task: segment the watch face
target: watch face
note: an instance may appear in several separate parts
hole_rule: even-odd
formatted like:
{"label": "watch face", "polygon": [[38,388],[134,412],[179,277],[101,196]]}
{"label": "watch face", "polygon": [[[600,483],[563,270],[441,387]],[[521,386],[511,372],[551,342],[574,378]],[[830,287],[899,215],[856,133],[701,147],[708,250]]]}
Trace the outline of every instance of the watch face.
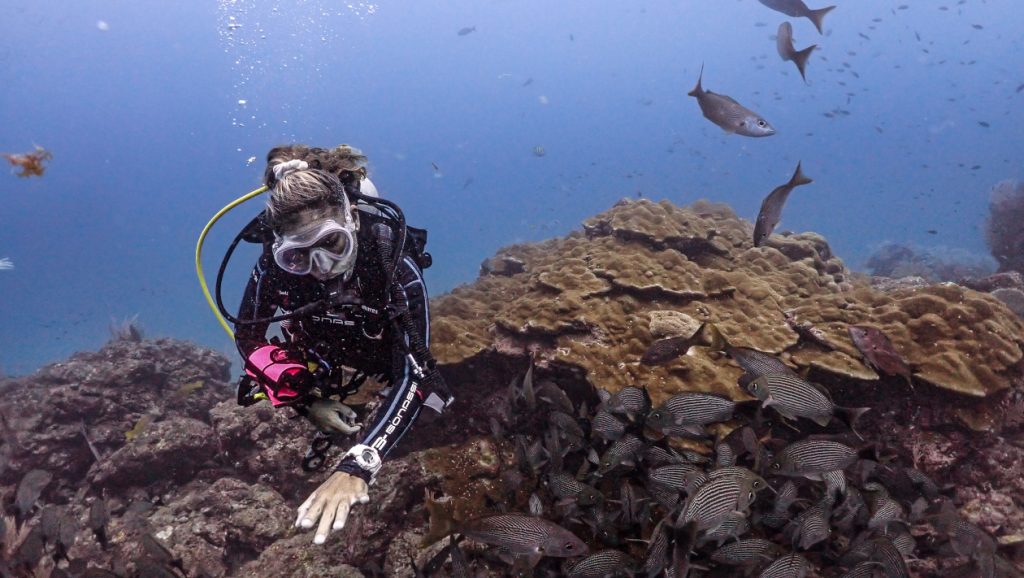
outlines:
{"label": "watch face", "polygon": [[364,461],[371,463],[375,462],[374,457],[375,457],[373,452],[369,450],[364,450],[361,456]]}

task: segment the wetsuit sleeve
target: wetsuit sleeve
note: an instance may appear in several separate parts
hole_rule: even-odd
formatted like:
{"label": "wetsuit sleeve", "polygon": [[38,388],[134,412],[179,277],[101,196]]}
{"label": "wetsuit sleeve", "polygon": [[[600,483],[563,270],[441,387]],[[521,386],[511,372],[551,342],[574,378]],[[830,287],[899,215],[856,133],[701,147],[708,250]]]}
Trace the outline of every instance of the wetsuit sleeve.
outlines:
{"label": "wetsuit sleeve", "polygon": [[[241,320],[247,320],[270,317],[278,308],[273,278],[269,271],[270,264],[268,256],[265,252],[257,262],[248,281],[237,316]],[[268,343],[266,335],[270,323],[235,325],[236,346],[244,360],[255,350]]]}
{"label": "wetsuit sleeve", "polygon": [[[409,336],[402,334],[395,336],[391,354],[392,359],[390,380],[391,388],[387,398],[378,410],[360,443],[377,450],[382,460],[398,443],[419,415],[425,395],[421,387],[421,380],[415,376],[412,363],[406,355]],[[429,348],[429,308],[428,297],[421,271],[411,258],[405,257],[396,276],[396,282],[406,297],[415,326],[425,343]],[[345,457],[336,469],[360,477],[369,482],[372,475],[358,466],[353,458]]]}

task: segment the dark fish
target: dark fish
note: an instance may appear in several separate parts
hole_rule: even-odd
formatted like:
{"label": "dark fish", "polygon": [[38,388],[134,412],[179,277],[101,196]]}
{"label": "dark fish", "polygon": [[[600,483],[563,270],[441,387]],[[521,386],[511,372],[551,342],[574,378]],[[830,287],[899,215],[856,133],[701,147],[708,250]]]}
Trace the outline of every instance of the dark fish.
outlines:
{"label": "dark fish", "polygon": [[594,488],[581,482],[572,476],[564,472],[559,471],[557,472],[551,472],[546,475],[544,481],[546,486],[551,492],[555,496],[564,500],[574,500],[579,506],[589,506],[597,503],[604,497]]}
{"label": "dark fish", "polygon": [[537,387],[537,396],[540,400],[550,404],[556,407],[567,414],[573,414],[575,411],[575,407],[564,390],[554,382],[549,380],[543,380]]}
{"label": "dark fish", "polygon": [[625,415],[630,421],[634,421],[637,417],[645,415],[650,411],[651,403],[650,395],[645,387],[627,386],[605,399],[599,409],[604,409],[613,414],[621,415]]}
{"label": "dark fish", "polygon": [[845,496],[848,488],[845,474],[841,469],[820,474],[826,485],[826,495],[837,502]]}
{"label": "dark fish", "polygon": [[764,353],[753,349],[741,347],[729,347],[725,350],[731,358],[737,362],[744,371],[755,378],[771,374],[789,374],[796,376],[796,371],[791,368],[775,356]]}
{"label": "dark fish", "polygon": [[730,97],[702,89],[702,65],[701,73],[696,86],[688,95],[696,98],[704,116],[727,132],[752,137],[763,137],[775,134],[775,129],[764,119],[752,111],[744,107]]}
{"label": "dark fish", "polygon": [[719,526],[707,532],[698,540],[697,545],[700,546],[711,542],[715,542],[717,547],[726,541],[735,539],[745,534],[749,531],[751,526],[745,514],[737,512],[731,512],[722,522]]}
{"label": "dark fish", "polygon": [[[43,532],[40,526],[37,525],[31,528],[13,555],[11,561],[14,567],[24,566],[30,568],[36,567],[44,553],[45,546]],[[26,573],[26,575],[35,575],[30,573]]]}
{"label": "dark fish", "polygon": [[640,363],[644,365],[658,365],[666,363],[686,353],[690,347],[694,345],[692,337],[676,336],[657,340],[651,344],[640,359]]}
{"label": "dark fish", "polygon": [[435,500],[428,495],[426,505],[430,518],[430,529],[424,540],[425,545],[456,532],[473,540],[505,549],[509,554],[525,556],[533,566],[543,556],[566,558],[587,555],[587,546],[572,532],[550,521],[537,517],[515,513],[493,515],[462,522],[456,521],[452,516],[449,500]]}
{"label": "dark fish", "polygon": [[990,127],[990,123],[989,123],[985,121],[978,121],[978,124],[983,127],[988,128]]}
{"label": "dark fish", "polygon": [[610,549],[600,551],[587,557],[572,567],[566,575],[569,578],[605,578],[633,576],[635,572],[636,561],[627,554],[618,550]]}
{"label": "dark fish", "polygon": [[788,22],[784,22],[779,25],[777,36],[777,49],[780,56],[784,61],[792,61],[797,66],[802,78],[806,83],[805,70],[808,59],[818,45],[812,45],[799,51],[795,49],[793,42],[793,36],[792,25]]}
{"label": "dark fish", "polygon": [[177,557],[165,546],[157,539],[147,533],[140,536],[140,544],[144,553],[153,561],[161,565],[174,567],[180,569],[184,575],[188,574],[184,567],[181,559]]}
{"label": "dark fish", "polygon": [[676,426],[695,435],[704,436],[703,426],[711,423],[727,421],[732,417],[735,406],[735,402],[727,398],[711,394],[695,392],[685,392],[673,396],[664,403],[652,411],[646,418],[645,425],[657,431],[664,431]]}
{"label": "dark fish", "polygon": [[606,440],[611,441],[620,439],[626,431],[626,425],[606,410],[600,410],[595,415],[591,423],[591,432]]}
{"label": "dark fish", "polygon": [[459,542],[452,535],[449,546],[451,559],[452,573],[452,578],[470,578],[470,572],[468,563],[464,554],[459,546]]}
{"label": "dark fish", "polygon": [[811,179],[807,178],[801,171],[801,165],[798,161],[798,165],[790,181],[783,185],[776,187],[763,201],[756,220],[753,240],[755,248],[763,245],[780,221],[783,207],[789,195],[795,187],[811,183]]}
{"label": "dark fish", "polygon": [[805,578],[811,568],[810,563],[803,556],[794,553],[778,558],[773,562],[759,574],[759,578]]}
{"label": "dark fish", "polygon": [[718,467],[723,467],[734,466],[736,462],[736,454],[730,445],[726,443],[720,443],[715,446],[715,462]]}
{"label": "dark fish", "polygon": [[801,0],[758,0],[764,5],[774,10],[792,17],[806,17],[812,22],[820,33],[822,33],[823,18],[829,12],[835,8],[835,6],[830,6],[819,9],[811,9]]}
{"label": "dark fish", "polygon": [[647,576],[659,576],[669,563],[669,538],[668,533],[672,525],[670,515],[663,518],[654,528],[648,542],[643,570],[645,571]]}
{"label": "dark fish", "polygon": [[1024,92],[1024,83],[1022,83],[1016,88],[1015,92],[1018,93]]}
{"label": "dark fish", "polygon": [[711,559],[718,563],[733,566],[755,566],[777,557],[782,553],[782,548],[771,541],[756,538],[741,540],[720,547],[711,555]]}
{"label": "dark fish", "polygon": [[457,35],[460,36],[465,36],[472,33],[472,32],[476,31],[476,27],[475,26],[471,26],[469,27],[464,27],[458,30]]}
{"label": "dark fish", "polygon": [[105,550],[107,546],[107,542],[106,527],[109,522],[109,514],[105,502],[102,498],[98,498],[91,504],[88,519],[88,527],[92,530],[101,546]]}
{"label": "dark fish", "polygon": [[[584,431],[575,418],[566,413],[556,410],[552,410],[548,415],[548,421],[559,430],[564,440],[571,442],[583,440],[584,436]],[[571,447],[574,444],[570,443],[571,449],[580,449],[577,447]]]}
{"label": "dark fish", "polygon": [[798,497],[798,489],[792,481],[787,481],[777,494],[771,511],[762,515],[762,524],[771,528],[779,528],[786,524],[789,520],[789,509]]}
{"label": "dark fish", "polygon": [[20,481],[17,488],[14,502],[16,517],[16,523],[19,525],[27,519],[40,495],[52,479],[52,474],[46,471],[38,469],[35,469],[28,472]]}
{"label": "dark fish", "polygon": [[796,544],[802,549],[806,550],[828,538],[832,532],[829,523],[833,504],[830,498],[826,498],[803,511],[794,519],[792,524],[788,527],[786,535],[787,539]]}
{"label": "dark fish", "polygon": [[780,451],[770,465],[770,469],[774,474],[787,476],[802,477],[813,480],[822,480],[825,473],[844,469],[855,463],[858,457],[858,451],[841,443],[825,440],[804,439],[790,444]]}
{"label": "dark fish", "polygon": [[698,466],[690,464],[670,464],[650,470],[648,474],[649,479],[653,481],[678,491],[691,491],[695,486],[697,481],[705,478],[704,470]]}
{"label": "dark fish", "polygon": [[912,373],[910,367],[896,351],[888,337],[880,330],[874,327],[859,325],[850,325],[848,329],[853,343],[862,354],[869,365],[874,369],[889,375],[898,375],[904,377],[909,387],[913,390]]}

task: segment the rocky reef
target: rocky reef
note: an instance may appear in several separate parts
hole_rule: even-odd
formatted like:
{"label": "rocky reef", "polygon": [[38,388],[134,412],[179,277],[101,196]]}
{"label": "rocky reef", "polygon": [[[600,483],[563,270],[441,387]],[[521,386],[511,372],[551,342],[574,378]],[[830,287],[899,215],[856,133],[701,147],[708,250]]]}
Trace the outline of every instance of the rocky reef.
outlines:
{"label": "rocky reef", "polygon": [[[458,400],[446,416],[423,415],[371,489],[371,504],[354,509],[346,528],[321,547],[291,525],[296,507],[326,474],[304,474],[299,466],[313,426],[264,404],[242,409],[235,404],[228,359],[202,348],[173,340],[112,341],[96,353],[82,353],[29,376],[0,382],[4,426],[2,488],[8,512],[25,507],[17,487],[30,470],[50,472],[37,503],[20,512],[21,531],[8,518],[3,555],[7,568],[25,575],[84,575],[86,566],[105,569],[117,576],[170,575],[150,542],[156,539],[190,576],[412,576],[431,563],[443,543],[423,550],[418,545],[428,526],[422,498],[427,490],[450,496],[476,515],[499,510],[509,482],[505,466],[517,450],[495,425],[508,422],[510,382],[519,383],[530,366],[533,381],[566,393],[576,407],[597,405],[596,387],[615,393],[629,386],[646,386],[655,406],[682,392],[711,392],[745,405],[754,399],[737,384],[744,370],[713,348],[699,347],[659,365],[640,363],[651,343],[711,324],[730,345],[772,354],[827,390],[838,406],[871,407],[857,428],[895,466],[915,468],[933,479],[966,519],[998,541],[1000,557],[1024,567],[1024,321],[989,293],[952,283],[899,286],[882,291],[850,272],[819,234],[773,235],[763,247],[752,246],[752,226],[723,205],[702,202],[686,207],[640,200],[621,202],[566,237],[504,248],[483,264],[479,279],[433,300],[432,348]],[[849,335],[851,324],[882,329],[909,368],[909,376],[889,375],[866,362]],[[957,552],[940,556],[930,547],[908,562],[912,576],[942,576],[959,561]],[[478,574],[504,576],[507,566],[471,550]],[[31,538],[47,517],[59,519],[60,543]],[[711,455],[715,439],[677,443],[677,448]],[[93,527],[99,506],[110,516],[102,535]],[[926,523],[912,527],[919,542],[937,531]],[[169,574],[147,574],[147,564],[160,564]],[[841,575],[839,568],[822,568],[820,576]],[[68,553],[57,562],[51,556],[58,546]],[[711,432],[721,438],[733,430],[723,426]],[[523,427],[545,428],[540,417]]]}
{"label": "rocky reef", "polygon": [[999,263],[999,272],[1016,271],[1024,274],[1024,183],[1007,180],[995,185],[990,195],[989,214],[985,228],[986,240],[993,255]]}

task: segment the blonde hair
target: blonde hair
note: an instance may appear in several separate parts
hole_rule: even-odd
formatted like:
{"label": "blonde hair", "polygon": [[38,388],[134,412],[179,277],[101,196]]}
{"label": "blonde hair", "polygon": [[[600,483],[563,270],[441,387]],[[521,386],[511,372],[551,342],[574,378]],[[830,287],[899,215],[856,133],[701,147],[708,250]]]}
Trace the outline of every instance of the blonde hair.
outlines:
{"label": "blonde hair", "polygon": [[[330,150],[297,144],[275,147],[268,153],[264,181],[271,191],[267,203],[268,213],[272,221],[277,221],[300,210],[328,206],[342,207],[346,204],[337,194],[345,187],[353,187],[358,190],[359,181],[367,176],[366,158],[358,149],[344,144]],[[301,160],[308,163],[309,169],[290,172],[279,180],[275,177],[273,166],[291,160]]]}

